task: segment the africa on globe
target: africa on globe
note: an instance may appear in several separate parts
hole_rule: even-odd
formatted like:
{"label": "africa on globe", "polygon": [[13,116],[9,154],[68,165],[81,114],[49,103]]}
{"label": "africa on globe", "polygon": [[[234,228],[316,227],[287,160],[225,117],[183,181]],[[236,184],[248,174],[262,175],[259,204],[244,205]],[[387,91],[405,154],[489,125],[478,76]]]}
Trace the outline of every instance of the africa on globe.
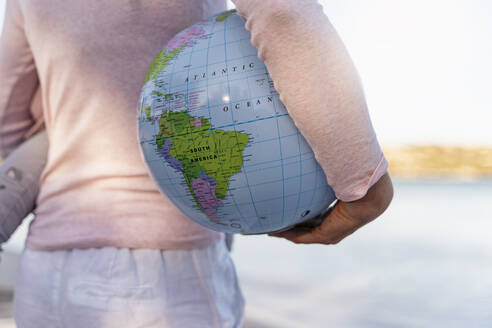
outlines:
{"label": "africa on globe", "polygon": [[317,216],[336,199],[310,147],[297,129],[280,99],[264,63],[257,57],[257,50],[250,42],[250,34],[245,28],[244,20],[233,9],[201,21],[182,31],[169,41],[153,61],[145,77],[140,96],[137,117],[141,150],[151,175],[163,193],[187,216],[202,225],[221,232],[250,234],[267,233],[284,229]]}

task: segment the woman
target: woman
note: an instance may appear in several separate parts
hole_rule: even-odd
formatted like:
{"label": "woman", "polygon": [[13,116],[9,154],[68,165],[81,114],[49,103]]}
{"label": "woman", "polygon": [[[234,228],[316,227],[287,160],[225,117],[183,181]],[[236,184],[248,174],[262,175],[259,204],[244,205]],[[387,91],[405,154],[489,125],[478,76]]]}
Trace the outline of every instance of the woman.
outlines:
{"label": "woman", "polygon": [[[135,128],[135,110],[142,80],[152,59],[173,35],[193,23],[225,9],[225,1],[201,0],[125,1],[61,1],[9,0],[0,53],[0,121],[1,155],[6,156],[21,143],[26,132],[36,124],[28,108],[36,89],[40,87],[44,120],[50,145],[46,165],[41,175],[35,220],[31,223],[19,270],[14,303],[17,327],[238,327],[242,325],[244,304],[232,262],[225,247],[222,235],[197,225],[179,211],[157,189],[140,157]],[[283,101],[295,123],[312,148],[340,202],[321,226],[313,230],[294,230],[278,235],[296,242],[334,244],[383,212],[390,202],[392,193],[386,162],[373,131],[358,78],[343,45],[316,0],[235,0],[238,11],[246,20],[246,25]]]}

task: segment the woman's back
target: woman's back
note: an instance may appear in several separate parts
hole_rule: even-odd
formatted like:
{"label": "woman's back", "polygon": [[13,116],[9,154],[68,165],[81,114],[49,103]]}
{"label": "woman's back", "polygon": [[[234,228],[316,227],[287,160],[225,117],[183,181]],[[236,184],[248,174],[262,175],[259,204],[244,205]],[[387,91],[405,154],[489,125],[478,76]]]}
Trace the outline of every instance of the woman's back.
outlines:
{"label": "woman's back", "polygon": [[[135,248],[183,249],[201,247],[218,238],[218,234],[196,224],[184,215],[161,194],[150,177],[142,160],[136,136],[136,108],[142,82],[153,58],[171,37],[184,28],[219,11],[226,9],[225,1],[179,0],[155,1],[38,1],[11,1],[8,10],[15,13],[6,19],[16,20],[17,31],[6,31],[18,46],[13,48],[22,58],[18,72],[33,83],[24,82],[20,88],[35,84],[37,71],[42,93],[44,116],[50,144],[47,165],[42,175],[36,217],[30,228],[26,247],[43,250],[108,246]],[[18,36],[25,33],[26,42],[22,45]],[[29,64],[31,53],[35,64]],[[26,89],[26,97],[31,96]]]}

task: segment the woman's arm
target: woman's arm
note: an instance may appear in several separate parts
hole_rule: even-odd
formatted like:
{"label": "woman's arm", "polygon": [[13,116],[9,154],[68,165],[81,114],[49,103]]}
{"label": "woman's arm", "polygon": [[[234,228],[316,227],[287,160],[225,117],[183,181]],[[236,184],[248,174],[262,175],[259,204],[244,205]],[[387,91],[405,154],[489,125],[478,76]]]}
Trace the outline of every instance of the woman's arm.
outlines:
{"label": "woman's arm", "polygon": [[39,190],[40,176],[45,166],[48,147],[48,140],[45,130],[29,138],[29,139],[16,148],[0,165],[0,244],[8,240],[12,234],[22,222],[25,217],[34,209],[36,200]]}
{"label": "woman's arm", "polygon": [[233,0],[238,12],[246,21],[246,27],[251,33],[251,42],[258,50],[258,57],[264,61],[280,97],[293,121],[312,149],[327,178],[327,182],[334,190],[339,201],[335,208],[322,225],[308,234],[301,228],[303,237],[299,239],[300,228],[293,231],[275,234],[299,242],[333,243],[381,214],[392,199],[392,184],[387,172],[388,164],[376,137],[369,115],[361,82],[354,65],[343,43],[324,12],[322,6],[315,0]]}
{"label": "woman's arm", "polygon": [[258,50],[258,57],[264,61],[280,97],[293,121],[312,149],[338,199],[348,202],[362,198],[370,187],[387,171],[387,163],[379,145],[370,119],[361,83],[354,65],[340,38],[324,13],[321,5],[315,0],[233,0],[237,7],[238,13],[246,19],[246,27],[251,33],[251,42]]}
{"label": "woman's arm", "polygon": [[3,29],[0,39],[0,157],[4,158],[20,144],[24,141],[25,136],[31,133],[33,128],[41,125],[35,121],[30,109],[32,100],[39,85],[36,69],[28,41],[24,32],[23,18],[20,6],[20,2],[16,0],[8,0],[6,3],[6,11]]}
{"label": "woman's arm", "polygon": [[39,87],[38,77],[29,44],[24,32],[24,27],[21,4],[18,0],[7,0],[5,21],[0,39],[0,156],[4,158],[0,169],[0,244],[6,241],[21,222],[33,210],[39,187],[39,179],[45,164],[48,145],[47,137],[45,132],[40,133],[33,137],[30,136],[44,128],[41,112],[41,98],[39,92],[34,96]]}

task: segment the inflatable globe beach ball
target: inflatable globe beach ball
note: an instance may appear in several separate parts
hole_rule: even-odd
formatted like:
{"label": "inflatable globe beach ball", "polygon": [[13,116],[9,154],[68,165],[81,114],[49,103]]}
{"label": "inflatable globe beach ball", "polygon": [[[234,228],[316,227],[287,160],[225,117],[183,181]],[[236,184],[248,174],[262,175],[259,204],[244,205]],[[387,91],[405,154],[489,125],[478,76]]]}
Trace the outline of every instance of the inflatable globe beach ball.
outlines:
{"label": "inflatable globe beach ball", "polygon": [[232,9],[197,23],[179,33],[160,51],[147,72],[141,92],[137,113],[140,145],[146,163],[153,178],[163,193],[188,217],[204,226],[217,231],[232,233],[257,234],[278,231],[315,217],[327,208],[335,199],[334,193],[326,182],[326,178],[312,151],[294,124],[274,87],[265,65],[257,56],[257,50],[250,42],[250,34],[245,28],[244,20]]}

